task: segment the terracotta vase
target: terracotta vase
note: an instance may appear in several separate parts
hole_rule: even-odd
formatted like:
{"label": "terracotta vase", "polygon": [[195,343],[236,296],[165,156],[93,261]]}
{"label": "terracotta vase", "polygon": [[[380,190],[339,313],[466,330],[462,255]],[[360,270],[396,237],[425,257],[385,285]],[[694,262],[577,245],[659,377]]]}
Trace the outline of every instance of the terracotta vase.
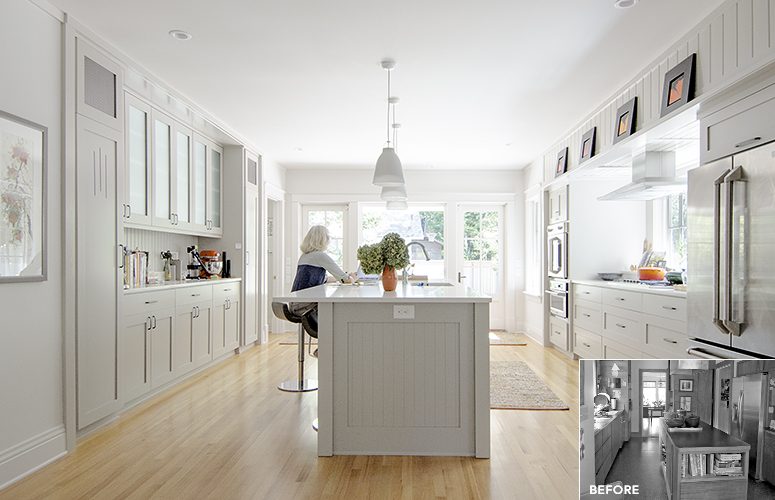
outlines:
{"label": "terracotta vase", "polygon": [[390,266],[385,266],[381,276],[384,291],[392,292],[396,290],[398,281],[396,274],[395,268]]}

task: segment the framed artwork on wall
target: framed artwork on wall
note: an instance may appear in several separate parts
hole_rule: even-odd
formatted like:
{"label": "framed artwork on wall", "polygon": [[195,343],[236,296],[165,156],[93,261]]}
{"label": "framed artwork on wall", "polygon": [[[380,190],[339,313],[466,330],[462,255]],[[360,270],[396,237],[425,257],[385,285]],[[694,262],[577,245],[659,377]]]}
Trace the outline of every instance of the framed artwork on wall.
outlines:
{"label": "framed artwork on wall", "polygon": [[680,379],[679,382],[679,391],[686,392],[692,392],[693,390],[693,380],[689,379]]}
{"label": "framed artwork on wall", "polygon": [[592,128],[583,134],[581,142],[580,157],[580,162],[583,162],[589,159],[595,155],[596,141],[596,127],[592,127]]}
{"label": "framed artwork on wall", "polygon": [[615,144],[624,139],[632,135],[636,130],[636,124],[637,96],[636,96],[618,108],[614,124],[615,126],[613,142]]}
{"label": "framed artwork on wall", "polygon": [[691,406],[692,402],[692,397],[690,396],[680,396],[679,399],[679,410],[693,411],[692,410]]}
{"label": "framed artwork on wall", "polygon": [[696,55],[694,53],[679,63],[665,74],[661,103],[661,118],[691,101],[694,97],[694,87],[696,60]]}
{"label": "framed artwork on wall", "polygon": [[568,162],[568,147],[564,147],[558,154],[555,173],[555,178],[567,172]]}
{"label": "framed artwork on wall", "polygon": [[46,216],[47,128],[14,115],[0,111],[0,283],[11,282],[46,281]]}

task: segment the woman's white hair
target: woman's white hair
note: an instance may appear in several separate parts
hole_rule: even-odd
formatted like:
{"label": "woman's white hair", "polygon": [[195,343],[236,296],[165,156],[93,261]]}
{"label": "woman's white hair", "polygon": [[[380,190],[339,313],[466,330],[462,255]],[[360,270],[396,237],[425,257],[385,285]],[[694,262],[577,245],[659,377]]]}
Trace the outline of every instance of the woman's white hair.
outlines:
{"label": "woman's white hair", "polygon": [[328,247],[330,240],[328,229],[324,226],[320,225],[316,225],[311,227],[301,243],[300,247],[301,251],[305,254],[315,251],[325,251]]}

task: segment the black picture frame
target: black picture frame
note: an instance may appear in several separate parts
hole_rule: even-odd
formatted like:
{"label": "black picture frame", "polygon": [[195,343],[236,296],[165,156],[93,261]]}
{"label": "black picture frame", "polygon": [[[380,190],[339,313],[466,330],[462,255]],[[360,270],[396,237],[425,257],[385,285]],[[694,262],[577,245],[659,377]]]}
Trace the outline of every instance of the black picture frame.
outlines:
{"label": "black picture frame", "polygon": [[581,140],[580,153],[580,163],[590,159],[595,155],[596,151],[596,127],[592,127],[591,129],[584,133]]}
{"label": "black picture frame", "polygon": [[694,97],[696,61],[696,53],[693,53],[667,72],[665,75],[661,100],[661,112],[660,116],[663,117],[690,102]]}
{"label": "black picture frame", "polygon": [[567,146],[561,150],[558,154],[556,166],[555,171],[555,177],[562,175],[567,172],[568,162],[568,148]]}
{"label": "black picture frame", "polygon": [[635,133],[636,129],[637,113],[637,96],[631,99],[618,108],[614,124],[614,128],[613,145],[625,139]]}
{"label": "black picture frame", "polygon": [[682,392],[692,392],[693,390],[693,380],[689,379],[679,379],[679,391]]}

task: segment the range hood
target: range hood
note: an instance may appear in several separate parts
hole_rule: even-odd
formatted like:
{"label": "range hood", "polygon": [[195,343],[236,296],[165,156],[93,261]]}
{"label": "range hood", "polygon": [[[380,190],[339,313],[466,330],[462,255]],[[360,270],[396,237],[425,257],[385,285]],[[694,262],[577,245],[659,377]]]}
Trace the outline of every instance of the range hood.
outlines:
{"label": "range hood", "polygon": [[676,155],[674,151],[647,151],[633,158],[632,171],[632,182],[597,199],[603,201],[648,201],[685,191],[686,187],[686,182],[675,178],[676,166]]}

